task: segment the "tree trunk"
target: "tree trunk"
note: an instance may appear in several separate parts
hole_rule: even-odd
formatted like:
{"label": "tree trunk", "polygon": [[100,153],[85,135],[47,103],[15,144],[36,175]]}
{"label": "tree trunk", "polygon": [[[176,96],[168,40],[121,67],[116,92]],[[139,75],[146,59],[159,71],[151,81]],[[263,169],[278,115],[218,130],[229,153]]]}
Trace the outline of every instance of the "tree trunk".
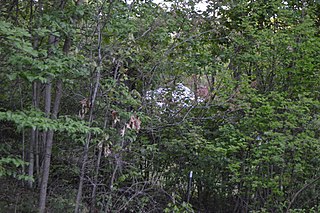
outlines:
{"label": "tree trunk", "polygon": [[[54,134],[53,130],[49,130],[47,135],[47,139],[46,143],[44,160],[43,171],[41,184],[40,189],[39,213],[43,213],[45,212],[46,204],[47,186],[48,184],[50,165],[53,140],[53,136]],[[54,104],[51,116],[52,119],[57,119],[62,93],[62,80],[58,80],[57,84],[56,95]]]}
{"label": "tree trunk", "polygon": [[[37,130],[33,129],[31,131],[31,139],[29,149],[29,159],[28,176],[31,178],[33,178],[34,170],[34,152],[35,136],[36,135],[35,132]],[[30,189],[33,188],[33,181],[34,180],[30,179],[28,181],[28,186]]]}
{"label": "tree trunk", "polygon": [[95,212],[95,210],[96,194],[98,181],[98,177],[100,168],[100,165],[102,153],[102,148],[103,150],[102,144],[100,145],[99,143],[98,148],[98,156],[96,164],[94,180],[93,185],[91,200],[91,211],[89,212]]}
{"label": "tree trunk", "polygon": [[[53,130],[48,130],[47,134],[43,134],[43,140],[45,148],[45,152],[44,159],[42,176],[40,188],[39,211],[41,213],[45,213],[48,181],[51,161],[51,156],[53,140],[54,133]],[[52,85],[50,77],[48,78],[48,83],[46,84],[45,97],[45,110],[46,116],[54,120],[57,119],[61,99],[62,95],[62,79],[57,80],[56,88],[55,99],[52,112],[50,117],[51,100],[51,89]],[[63,50],[64,54],[67,56],[71,45],[71,37],[67,36],[64,43]],[[57,41],[55,36],[51,35],[49,38],[49,44],[51,47],[56,45]],[[63,9],[65,1],[62,1],[59,9]],[[53,49],[49,48],[48,55],[52,55],[52,50]]]}
{"label": "tree trunk", "polygon": [[[95,102],[97,94],[100,84],[101,72],[100,74],[102,56],[101,55],[101,24],[99,19],[98,22],[97,28],[98,36],[98,60],[95,79],[95,85],[92,91],[91,90],[90,100],[89,107],[90,105],[89,118],[89,126],[93,125],[92,124],[93,118],[93,112],[95,104]],[[80,212],[79,211],[80,205],[82,197],[83,184],[84,182],[85,169],[88,157],[89,147],[89,146],[91,139],[91,133],[90,131],[87,135],[84,150],[83,157],[83,161],[81,166],[80,175],[79,185],[76,199],[75,212],[76,213]]]}
{"label": "tree trunk", "polygon": [[35,168],[37,177],[39,178],[40,174],[40,163],[39,152],[40,154],[39,145],[39,130],[36,130],[35,133],[35,148],[34,146],[35,154]]}
{"label": "tree trunk", "polygon": [[[32,129],[31,132],[31,139],[29,149],[29,159],[28,176],[32,178],[33,178],[35,161],[35,154],[34,152],[36,144],[37,131],[36,129]],[[32,106],[36,109],[38,108],[38,97],[37,86],[37,82],[33,82]],[[28,184],[29,188],[33,188],[33,180],[31,179],[32,180],[28,180]]]}
{"label": "tree trunk", "polygon": [[[91,201],[91,208],[90,212],[94,212],[95,211],[96,201],[96,194],[98,182],[99,171],[100,169],[100,165],[102,154],[103,146],[103,142],[100,142],[100,144],[98,144],[98,158],[97,158],[95,174],[93,185]],[[108,117],[106,116],[105,118],[104,125],[103,129],[105,130],[107,126]],[[108,111],[107,109],[106,112]]]}
{"label": "tree trunk", "polygon": [[[41,136],[42,142],[39,148],[40,160],[41,167],[40,165],[40,174],[39,179],[38,181],[40,186],[42,184],[43,168],[43,164],[45,157],[45,149],[47,141],[48,131],[43,131],[42,133],[41,131]],[[51,93],[52,85],[51,78],[48,78],[48,82],[45,85],[45,95],[44,100],[45,108],[44,113],[45,111],[45,115],[48,119],[50,117],[51,101]],[[44,151],[44,156],[42,152],[42,151]]]}
{"label": "tree trunk", "polygon": [[[84,148],[83,159],[80,172],[80,177],[78,190],[76,200],[75,213],[78,213],[79,211],[81,201],[82,197],[83,184],[84,180],[85,169],[88,157],[89,147],[89,146],[91,139],[91,132],[90,132],[87,134],[85,146]],[[96,82],[95,87],[92,93],[91,97],[89,117],[89,126],[91,126],[93,119],[93,113],[94,105],[100,82],[100,67],[98,67],[96,75]]]}

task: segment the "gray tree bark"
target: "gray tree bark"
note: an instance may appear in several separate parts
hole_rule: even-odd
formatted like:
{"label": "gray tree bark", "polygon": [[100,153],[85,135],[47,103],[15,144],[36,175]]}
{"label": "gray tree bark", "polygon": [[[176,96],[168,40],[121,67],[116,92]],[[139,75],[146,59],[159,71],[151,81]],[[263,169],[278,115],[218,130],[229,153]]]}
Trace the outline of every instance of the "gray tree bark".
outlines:
{"label": "gray tree bark", "polygon": [[[51,160],[51,156],[53,140],[54,131],[53,130],[49,130],[47,135],[47,139],[46,143],[44,160],[43,169],[42,179],[40,189],[39,211],[41,213],[45,213],[46,204],[47,188],[48,183],[50,166]],[[62,95],[62,80],[58,80],[57,85],[56,91],[56,95],[52,112],[51,117],[53,119],[57,119],[60,103]]]}

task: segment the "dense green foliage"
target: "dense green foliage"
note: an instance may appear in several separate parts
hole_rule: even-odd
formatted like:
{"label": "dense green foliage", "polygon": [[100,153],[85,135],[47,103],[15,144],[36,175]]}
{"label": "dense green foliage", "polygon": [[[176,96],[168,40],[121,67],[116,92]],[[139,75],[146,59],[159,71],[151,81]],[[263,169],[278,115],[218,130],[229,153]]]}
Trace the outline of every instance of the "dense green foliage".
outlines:
{"label": "dense green foliage", "polygon": [[[169,6],[155,4],[151,0],[141,1],[71,1],[63,0],[13,1],[3,0],[0,5],[0,180],[0,212],[72,212],[320,212],[320,2],[311,0],[287,1],[274,0],[236,1],[208,1],[206,11],[196,11],[197,0],[171,0]],[[195,98],[185,103],[177,103],[172,91],[179,82],[194,90]],[[161,108],[148,92],[161,88],[171,88],[161,99],[164,103]],[[193,174],[191,185],[189,177],[191,170]]]}

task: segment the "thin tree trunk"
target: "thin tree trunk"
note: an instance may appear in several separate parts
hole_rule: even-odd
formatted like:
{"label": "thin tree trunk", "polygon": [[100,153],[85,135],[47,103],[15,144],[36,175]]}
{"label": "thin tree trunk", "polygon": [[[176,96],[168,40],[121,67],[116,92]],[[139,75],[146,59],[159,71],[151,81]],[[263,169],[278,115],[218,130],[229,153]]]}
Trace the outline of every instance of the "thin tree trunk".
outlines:
{"label": "thin tree trunk", "polygon": [[[51,129],[42,133],[42,139],[44,150],[43,162],[41,165],[39,178],[40,186],[39,211],[40,213],[44,213],[46,211],[46,207],[47,189],[50,169],[52,148],[53,142],[54,131]],[[52,120],[56,120],[58,115],[62,93],[62,79],[58,79],[56,84],[55,97],[53,107],[51,112],[51,103],[52,81],[53,81],[52,77],[48,77],[48,81],[45,86],[45,107],[44,111],[47,118],[51,118]],[[49,43],[48,56],[53,55],[53,47],[57,45],[58,41],[57,37],[54,35],[49,35]],[[69,51],[71,40],[67,37],[63,48],[63,52],[67,55]],[[55,9],[63,10],[65,3],[66,2],[62,0],[58,8]],[[42,13],[42,2],[43,1],[39,0],[39,9],[41,15]]]}
{"label": "thin tree trunk", "polygon": [[[100,143],[102,144],[98,144],[98,158],[96,164],[95,176],[94,178],[91,201],[91,211],[89,212],[93,212],[95,211],[96,203],[96,195],[98,180],[99,172],[100,168],[100,164],[102,155],[103,146],[103,142]],[[108,116],[106,115],[104,123],[103,129],[106,129],[107,126]],[[107,109],[106,111],[108,111]]]}
{"label": "thin tree trunk", "polygon": [[[43,166],[43,170],[40,188],[39,213],[45,213],[46,203],[47,187],[48,183],[50,167],[51,162],[51,158],[53,139],[54,134],[53,130],[49,130],[45,136],[44,140],[45,144],[45,153]],[[45,112],[47,117],[56,120],[58,115],[60,103],[62,95],[62,79],[57,80],[56,89],[55,99],[52,112],[50,117],[51,100],[51,89],[52,85],[50,77],[48,83],[46,87]],[[68,55],[70,49],[71,43],[71,38],[67,36],[64,43],[63,48],[64,55]],[[55,36],[49,36],[49,45],[56,45],[57,42]],[[52,49],[49,49],[48,54],[50,56]],[[61,9],[65,6],[62,4]]]}
{"label": "thin tree trunk", "polygon": [[39,152],[40,154],[39,145],[39,132],[40,131],[36,130],[35,135],[35,140],[36,138],[35,143],[35,168],[37,177],[39,178],[40,174],[40,163]]}
{"label": "thin tree trunk", "polygon": [[[89,146],[91,139],[91,132],[90,132],[87,134],[85,146],[84,148],[83,161],[81,166],[80,175],[79,185],[76,200],[75,213],[78,213],[79,211],[81,201],[82,197],[83,184],[84,180],[85,169],[88,157],[89,147]],[[91,97],[91,101],[89,117],[89,126],[91,126],[93,119],[93,113],[94,105],[100,82],[100,76],[101,78],[100,70],[99,66],[96,73],[96,82],[95,87],[92,93]]]}
{"label": "thin tree trunk", "polygon": [[[30,158],[28,174],[31,177],[35,176],[34,175],[35,170],[36,172],[36,176],[40,180],[41,180],[40,175],[40,160],[39,156],[40,152],[39,145],[39,130],[37,129],[32,129],[31,132],[31,139],[29,149]],[[34,31],[33,30],[32,20],[36,21],[35,22],[35,28],[39,28],[40,24],[39,20],[43,13],[42,10],[42,0],[38,0],[37,3],[33,0],[30,0],[30,32]],[[35,109],[39,109],[40,95],[41,85],[38,81],[34,81],[32,87],[33,85],[32,100],[32,105]],[[39,36],[36,32],[32,38],[32,41],[33,49],[37,50],[39,45]],[[33,187],[33,183],[30,179],[28,182],[29,187],[31,188]],[[39,180],[38,186],[40,185],[40,181]],[[50,106],[47,107],[50,109]],[[51,104],[51,99],[50,102]]]}
{"label": "thin tree trunk", "polygon": [[[26,160],[25,157],[26,159],[25,154],[26,153],[25,146],[25,131],[23,128],[22,133],[22,159],[25,163]],[[21,171],[24,176],[25,172],[25,166],[23,163],[22,167],[22,171]],[[22,184],[23,188],[25,186],[25,182],[23,181],[22,180]]]}
{"label": "thin tree trunk", "polygon": [[[39,148],[40,160],[41,167],[40,165],[40,174],[39,179],[38,181],[40,186],[42,183],[43,169],[43,165],[45,158],[45,149],[48,135],[48,131],[44,131],[41,133],[42,139],[41,144]],[[52,85],[51,78],[48,78],[48,82],[45,85],[45,95],[44,99],[45,109],[45,115],[48,119],[50,117],[51,101],[51,93]],[[44,156],[43,154],[44,151]]]}
{"label": "thin tree trunk", "polygon": [[[36,129],[32,129],[31,132],[31,139],[29,149],[29,159],[28,176],[32,178],[33,178],[34,170],[35,158],[34,151],[35,145],[36,143],[37,131]],[[38,100],[37,93],[38,95],[37,88],[37,83],[35,82],[33,82],[32,102],[32,106],[35,108],[39,107],[38,106]],[[33,181],[31,178],[29,181],[28,179],[28,184],[29,188],[33,188]]]}
{"label": "thin tree trunk", "polygon": [[[95,104],[95,102],[97,94],[100,84],[101,72],[100,74],[102,56],[101,55],[101,28],[100,17],[98,20],[97,30],[98,34],[98,65],[96,71],[95,82],[95,86],[92,92],[91,93],[90,101],[89,122],[89,126],[91,126],[93,119],[93,112]],[[84,179],[85,169],[88,157],[89,147],[89,146],[91,139],[91,131],[87,134],[85,146],[84,148],[83,161],[81,166],[80,175],[79,185],[76,199],[75,212],[76,213],[78,213],[80,208],[80,204],[82,199],[82,194]]]}
{"label": "thin tree trunk", "polygon": [[[45,86],[45,93],[44,100],[45,110],[44,108],[45,116],[50,119],[50,115],[52,98],[51,94],[52,90],[52,77],[48,77]],[[43,131],[42,134],[42,143],[40,149],[40,154],[42,154],[41,150],[42,151],[45,153],[47,140],[48,140],[49,131]],[[48,42],[50,47],[48,50],[48,56],[52,55],[53,51],[53,46],[56,46],[57,40],[55,36],[54,35],[50,35],[49,37],[49,41]],[[39,180],[39,185],[43,184],[42,183],[43,169],[43,165],[45,158],[44,154],[43,156],[40,157],[41,159],[40,173]]]}
{"label": "thin tree trunk", "polygon": [[91,139],[91,133],[88,133],[87,138],[86,136],[86,141],[84,149],[83,160],[81,167],[80,173],[80,177],[78,190],[76,199],[75,212],[76,213],[80,212],[79,211],[81,201],[82,197],[82,193],[83,187],[84,178],[85,168],[88,156],[89,144],[89,143]]}
{"label": "thin tree trunk", "polygon": [[[41,213],[45,213],[46,203],[47,187],[48,183],[50,166],[51,160],[51,154],[52,150],[53,138],[54,133],[53,130],[49,130],[47,135],[47,139],[46,144],[44,161],[42,178],[40,191],[39,212]],[[54,104],[51,116],[52,119],[57,119],[60,103],[62,95],[62,80],[58,80],[57,84],[56,95]]]}
{"label": "thin tree trunk", "polygon": [[[26,156],[25,158],[26,153],[25,146],[25,130],[23,127],[22,132],[22,160],[25,161],[26,159],[25,160]],[[21,84],[19,84],[20,100],[20,108],[22,111],[24,107],[23,102],[23,96],[21,86]],[[23,163],[22,167],[22,171],[21,171],[24,176],[25,172],[25,166]],[[22,186],[24,186],[25,182],[23,180],[22,182]]]}
{"label": "thin tree trunk", "polygon": [[[31,131],[31,139],[29,149],[29,159],[28,176],[31,178],[33,178],[34,170],[34,150],[35,134],[36,136],[35,131],[37,130],[33,129]],[[33,188],[33,181],[34,180],[30,179],[28,181],[28,186],[29,188]]]}
{"label": "thin tree trunk", "polygon": [[91,203],[91,211],[89,212],[95,212],[95,210],[96,194],[98,181],[98,177],[100,168],[100,165],[102,153],[102,144],[100,145],[99,143],[98,152],[98,158],[96,164],[95,174],[94,179],[92,192]]}

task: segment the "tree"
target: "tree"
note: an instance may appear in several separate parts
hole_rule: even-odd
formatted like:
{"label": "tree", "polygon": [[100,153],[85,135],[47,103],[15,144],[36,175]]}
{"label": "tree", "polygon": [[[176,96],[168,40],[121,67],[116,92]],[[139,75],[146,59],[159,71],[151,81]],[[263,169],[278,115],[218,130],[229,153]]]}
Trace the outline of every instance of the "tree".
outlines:
{"label": "tree", "polygon": [[[4,211],[103,212],[263,212],[318,211],[319,185],[319,68],[319,4],[314,1],[208,1],[206,11],[197,11],[195,0],[168,1],[172,6],[161,6],[151,1],[41,1],[4,1],[0,6],[0,88],[2,92],[0,96],[0,179],[4,186],[0,196],[0,205],[4,207]],[[182,84],[192,96],[184,103],[177,101]],[[164,103],[156,104],[151,91],[164,91],[158,99]],[[193,174],[191,188],[188,177],[192,170]],[[31,198],[40,197],[39,202]]]}

